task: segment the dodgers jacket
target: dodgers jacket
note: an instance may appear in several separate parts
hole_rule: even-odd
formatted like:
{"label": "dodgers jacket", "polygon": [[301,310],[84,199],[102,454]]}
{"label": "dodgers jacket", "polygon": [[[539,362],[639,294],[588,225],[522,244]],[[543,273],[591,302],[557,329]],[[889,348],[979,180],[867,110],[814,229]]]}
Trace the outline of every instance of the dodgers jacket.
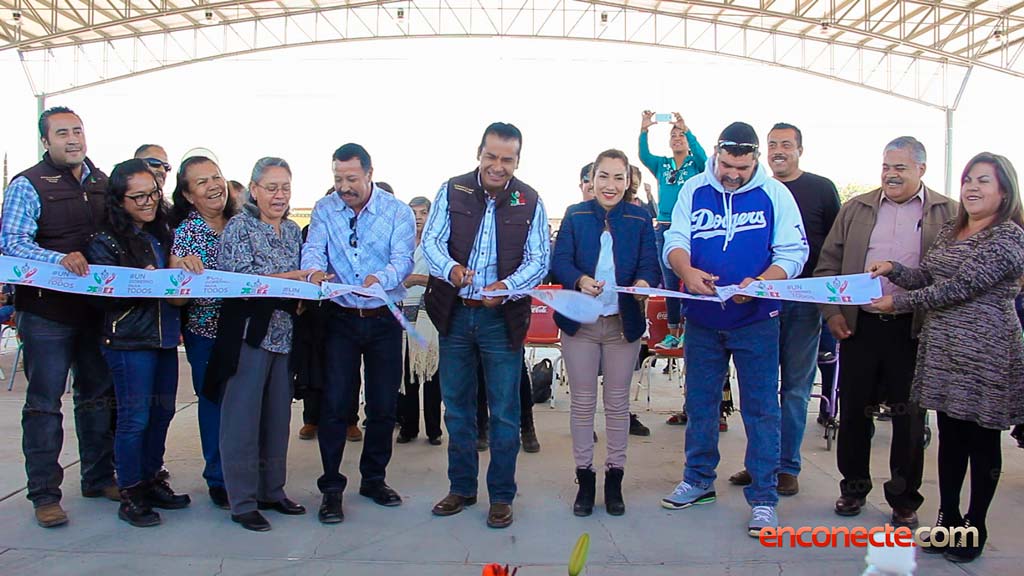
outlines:
{"label": "dodgers jacket", "polygon": [[[768,175],[764,166],[759,162],[750,181],[734,192],[726,191],[715,176],[716,157],[712,157],[703,173],[687,181],[681,191],[673,212],[671,228],[665,233],[665,244],[662,256],[667,265],[669,253],[676,249],[682,249],[689,253],[692,266],[719,277],[718,285],[732,285],[760,275],[772,264],[782,268],[790,279],[798,276],[810,253],[799,209],[792,195],[784,185]],[[686,320],[709,328],[723,330],[738,328],[777,316],[781,307],[779,300],[755,299],[745,304],[692,301],[687,302]]]}

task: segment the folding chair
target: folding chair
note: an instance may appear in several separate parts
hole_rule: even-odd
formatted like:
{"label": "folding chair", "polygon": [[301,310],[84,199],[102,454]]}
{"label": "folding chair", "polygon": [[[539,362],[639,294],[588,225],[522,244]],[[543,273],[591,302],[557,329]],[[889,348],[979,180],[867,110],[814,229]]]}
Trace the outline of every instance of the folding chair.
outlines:
{"label": "folding chair", "polygon": [[[524,345],[530,349],[528,361],[528,366],[533,367],[537,349],[542,348],[549,348],[557,351],[557,355],[553,362],[553,376],[559,380],[559,387],[565,383],[564,364],[562,360],[560,337],[560,331],[554,320],[554,309],[545,303],[532,298],[530,322]],[[552,382],[552,392],[549,402],[550,409],[555,407],[556,386]],[[548,290],[562,289],[562,285],[539,285],[537,289]]]}
{"label": "folding chair", "polygon": [[669,381],[671,382],[675,375],[678,379],[680,387],[684,384],[681,375],[685,371],[684,358],[684,352],[683,348],[659,349],[655,347],[669,333],[666,300],[662,297],[648,297],[646,312],[648,329],[647,344],[650,355],[646,357],[641,365],[637,389],[633,401],[638,400],[641,388],[647,387],[647,410],[650,411],[651,393],[651,377],[650,372],[652,364],[659,358],[665,358],[669,363]]}
{"label": "folding chair", "polygon": [[[9,380],[8,391],[12,391],[16,373],[19,371],[18,365],[21,358],[23,345],[17,332],[14,317],[0,325],[0,348],[6,348],[7,343],[13,338],[16,343],[16,347]],[[0,380],[7,377],[0,368]]]}

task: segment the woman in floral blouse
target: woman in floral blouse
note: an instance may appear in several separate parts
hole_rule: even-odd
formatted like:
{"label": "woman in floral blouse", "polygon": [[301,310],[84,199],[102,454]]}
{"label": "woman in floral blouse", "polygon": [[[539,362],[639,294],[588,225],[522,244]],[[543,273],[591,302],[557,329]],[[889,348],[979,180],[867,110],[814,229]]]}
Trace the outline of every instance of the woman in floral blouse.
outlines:
{"label": "woman in floral blouse", "polygon": [[[226,300],[222,308],[215,349],[215,360],[210,367],[204,392],[209,393],[213,381],[226,376],[222,397],[220,445],[232,519],[248,530],[267,531],[271,525],[258,510],[273,510],[288,515],[305,514],[305,508],[289,499],[284,491],[292,393],[289,365],[296,300],[255,298]],[[300,227],[287,218],[291,191],[291,172],[287,162],[278,158],[262,158],[254,167],[250,186],[251,200],[227,225],[222,235],[218,262],[219,270],[304,281],[312,271],[299,270],[302,241]]]}
{"label": "woman in floral blouse", "polygon": [[[172,198],[171,223],[176,227],[171,252],[171,264],[200,274],[204,268],[216,269],[220,246],[220,237],[228,221],[237,210],[218,165],[207,157],[196,156],[187,159],[181,166]],[[208,485],[210,498],[217,507],[228,509],[228,504],[219,449],[220,405],[201,394],[206,371],[217,330],[220,306],[220,300],[200,298],[187,301],[186,322],[182,329],[187,358],[191,366],[193,386],[198,397],[198,418],[202,450],[205,463],[203,475]]]}
{"label": "woman in floral blouse", "polygon": [[[874,305],[882,313],[925,311],[911,396],[922,408],[938,411],[938,469],[940,504],[936,526],[964,526],[978,528],[978,542],[960,537],[953,546],[945,549],[945,558],[955,562],[969,562],[981,554],[987,539],[986,515],[996,489],[1001,468],[1001,432],[1024,421],[1024,343],[1013,305],[1024,270],[1024,218],[1015,169],[1005,157],[983,152],[969,162],[962,175],[961,200],[958,215],[943,227],[919,268],[908,268],[893,262],[873,262],[867,269],[875,276],[884,276],[909,292],[881,298]],[[969,464],[971,477],[969,507],[961,517],[960,496]],[[943,552],[942,548],[924,547],[925,552]]]}

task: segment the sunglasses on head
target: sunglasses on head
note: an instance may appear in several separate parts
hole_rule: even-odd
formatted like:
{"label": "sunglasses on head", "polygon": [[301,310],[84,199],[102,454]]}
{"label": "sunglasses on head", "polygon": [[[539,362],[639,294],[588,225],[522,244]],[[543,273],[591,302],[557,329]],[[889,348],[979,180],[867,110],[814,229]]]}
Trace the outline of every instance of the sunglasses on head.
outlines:
{"label": "sunglasses on head", "polygon": [[719,149],[723,149],[731,155],[736,156],[741,156],[757,152],[758,148],[758,144],[741,143],[725,140],[720,140],[717,145]]}
{"label": "sunglasses on head", "polygon": [[160,168],[162,167],[165,172],[171,172],[172,166],[168,163],[156,158],[143,158],[142,160],[149,166],[153,168]]}

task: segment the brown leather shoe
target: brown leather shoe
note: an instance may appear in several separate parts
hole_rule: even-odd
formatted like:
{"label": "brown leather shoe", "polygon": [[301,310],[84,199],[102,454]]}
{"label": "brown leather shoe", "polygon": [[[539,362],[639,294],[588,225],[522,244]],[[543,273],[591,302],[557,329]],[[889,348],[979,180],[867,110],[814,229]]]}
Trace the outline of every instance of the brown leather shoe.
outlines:
{"label": "brown leather shoe", "polygon": [[348,442],[360,442],[363,438],[363,434],[357,425],[350,425],[347,427],[346,438]]}
{"label": "brown leather shoe", "polygon": [[439,516],[449,516],[457,514],[462,511],[465,507],[473,505],[478,501],[476,495],[466,497],[450,493],[433,507],[432,514]]}
{"label": "brown leather shoe", "polygon": [[121,500],[120,490],[117,485],[112,484],[99,489],[89,490],[87,491],[83,490],[82,495],[86,498],[105,498],[112,501],[120,502]]}
{"label": "brown leather shoe", "polygon": [[891,524],[895,527],[906,527],[915,530],[919,525],[919,520],[916,511],[906,508],[898,508],[893,508],[891,519]]}
{"label": "brown leather shoe", "polygon": [[791,496],[796,495],[799,491],[799,485],[797,476],[786,473],[779,473],[777,476],[777,493],[782,496]]}
{"label": "brown leather shoe", "polygon": [[304,424],[300,429],[298,433],[299,438],[305,440],[310,440],[315,438],[318,430],[318,426],[313,424]]}
{"label": "brown leather shoe", "polygon": [[745,468],[729,477],[728,481],[732,484],[740,486],[746,486],[752,484],[752,478],[749,472]]}
{"label": "brown leather shoe", "polygon": [[513,521],[513,513],[511,504],[493,503],[490,506],[487,519],[487,526],[498,529],[507,527],[511,525]]}
{"label": "brown leather shoe", "polygon": [[37,507],[34,512],[38,524],[42,527],[47,528],[59,526],[67,523],[68,519],[67,515],[58,502]]}
{"label": "brown leather shoe", "polygon": [[866,501],[864,498],[858,498],[850,496],[842,496],[836,500],[834,511],[841,516],[855,516],[860,514],[861,508],[865,505]]}

